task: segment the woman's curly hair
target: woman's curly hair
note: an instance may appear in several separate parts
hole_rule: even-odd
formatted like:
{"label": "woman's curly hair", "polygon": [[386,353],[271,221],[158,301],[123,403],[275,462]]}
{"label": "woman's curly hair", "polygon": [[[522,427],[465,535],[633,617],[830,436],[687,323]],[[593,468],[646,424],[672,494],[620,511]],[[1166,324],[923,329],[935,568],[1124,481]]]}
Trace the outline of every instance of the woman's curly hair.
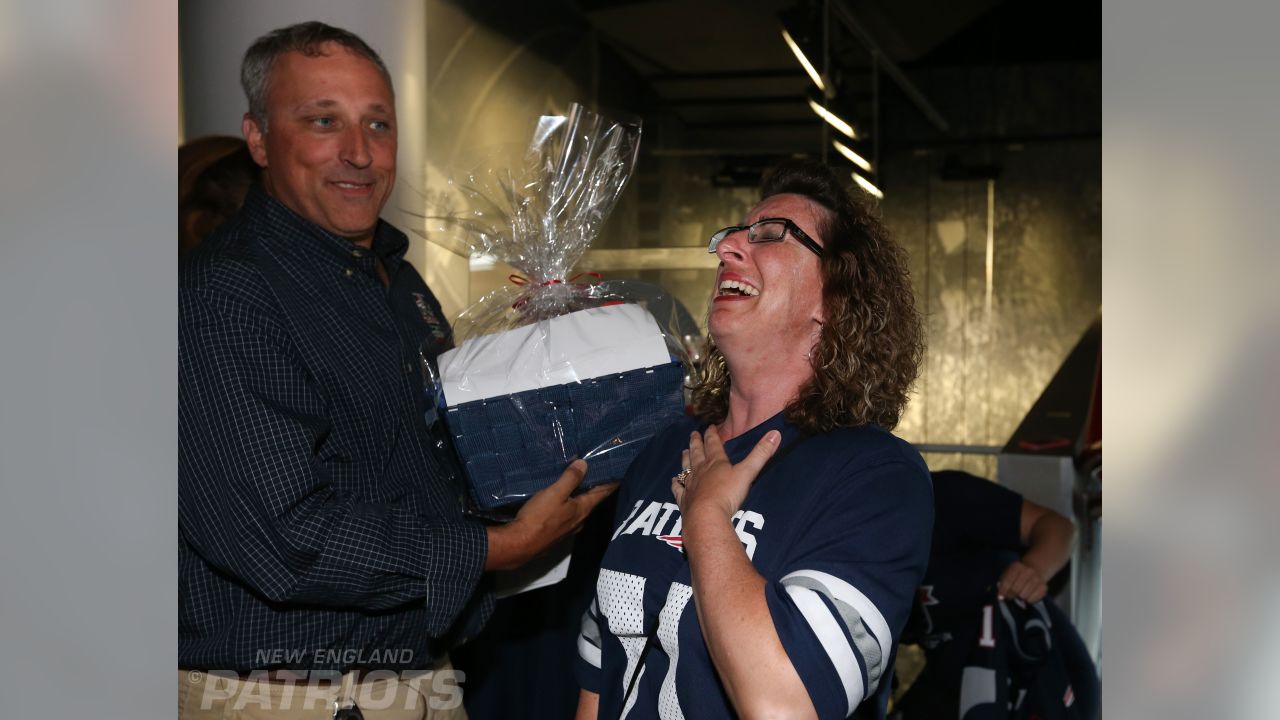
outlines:
{"label": "woman's curly hair", "polygon": [[[817,230],[825,250],[820,262],[825,320],[810,358],[814,373],[786,409],[786,419],[809,433],[826,432],[836,427],[875,424],[892,429],[899,421],[924,353],[923,326],[915,307],[904,250],[890,238],[881,220],[866,206],[852,199],[832,170],[817,162],[800,160],[781,163],[763,180],[760,200],[781,194],[799,194],[828,209]],[[720,422],[727,416],[731,380],[724,357],[709,337],[706,359],[691,392],[695,412],[703,421]]]}

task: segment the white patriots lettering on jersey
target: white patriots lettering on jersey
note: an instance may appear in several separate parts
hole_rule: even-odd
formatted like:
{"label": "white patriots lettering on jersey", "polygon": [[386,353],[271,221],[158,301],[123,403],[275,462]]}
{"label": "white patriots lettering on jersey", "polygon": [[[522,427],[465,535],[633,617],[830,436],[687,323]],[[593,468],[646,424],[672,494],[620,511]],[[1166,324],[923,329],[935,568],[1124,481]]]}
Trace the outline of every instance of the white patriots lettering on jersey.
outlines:
{"label": "white patriots lettering on jersey", "polygon": [[746,530],[749,526],[758,530],[764,527],[764,517],[757,512],[744,510],[740,510],[731,517],[735,531],[743,545],[749,560],[754,558],[757,541],[754,535]]}
{"label": "white patriots lettering on jersey", "polygon": [[[638,534],[653,536],[665,534],[678,534],[680,527],[680,517],[678,511],[678,506],[670,502],[650,501],[646,504],[639,500],[625,521],[614,531],[613,540],[622,535]],[[675,519],[674,532],[665,532],[673,516]]]}
{"label": "white patriots lettering on jersey", "polygon": [[653,531],[654,525],[666,503],[660,504],[655,502],[648,505],[635,519],[629,527],[622,533],[627,535],[639,532],[644,535],[650,535],[655,534]]}
{"label": "white patriots lettering on jersey", "polygon": [[611,541],[616,539],[629,524],[636,514],[644,504],[644,500],[637,500],[631,511],[629,513],[624,521],[615,530],[611,537]]}
{"label": "white patriots lettering on jersey", "polygon": [[[683,553],[682,526],[682,517],[676,504],[669,502],[638,500],[624,521],[614,531],[611,540],[615,540],[620,536],[637,534],[652,537]],[[739,538],[749,559],[754,559],[757,541],[754,532],[764,528],[765,517],[756,511],[739,510],[731,519],[735,532]]]}
{"label": "white patriots lettering on jersey", "polygon": [[799,570],[782,577],[781,582],[788,595],[820,642],[823,650],[836,671],[845,690],[848,712],[852,713],[864,699],[875,694],[880,680],[886,672],[893,641],[889,627],[880,611],[868,597],[848,582],[824,572],[813,570]]}

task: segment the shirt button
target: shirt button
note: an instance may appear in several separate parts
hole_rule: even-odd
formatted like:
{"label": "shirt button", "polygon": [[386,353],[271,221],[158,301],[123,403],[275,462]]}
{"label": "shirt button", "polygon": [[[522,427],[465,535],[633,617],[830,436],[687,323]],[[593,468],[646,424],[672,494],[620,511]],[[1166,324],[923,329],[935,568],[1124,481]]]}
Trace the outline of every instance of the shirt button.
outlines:
{"label": "shirt button", "polygon": [[352,251],[353,257],[357,258],[361,258],[365,255],[362,250],[357,249]]}
{"label": "shirt button", "polygon": [[351,268],[347,268],[344,272],[345,276],[349,278],[353,276],[354,272]]}

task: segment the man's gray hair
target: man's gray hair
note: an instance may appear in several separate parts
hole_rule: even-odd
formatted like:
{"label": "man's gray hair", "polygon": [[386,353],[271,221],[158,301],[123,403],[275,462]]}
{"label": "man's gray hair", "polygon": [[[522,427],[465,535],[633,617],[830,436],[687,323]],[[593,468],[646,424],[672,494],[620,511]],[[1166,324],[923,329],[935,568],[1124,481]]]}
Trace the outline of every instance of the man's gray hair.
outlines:
{"label": "man's gray hair", "polygon": [[328,43],[334,43],[374,63],[386,80],[394,95],[394,87],[389,73],[381,58],[368,44],[351,32],[316,21],[309,21],[274,30],[258,38],[245,53],[240,72],[241,84],[247,98],[250,112],[258,122],[263,132],[267,133],[268,123],[266,102],[272,68],[278,57],[289,52],[299,52],[308,57],[324,55],[323,46]]}

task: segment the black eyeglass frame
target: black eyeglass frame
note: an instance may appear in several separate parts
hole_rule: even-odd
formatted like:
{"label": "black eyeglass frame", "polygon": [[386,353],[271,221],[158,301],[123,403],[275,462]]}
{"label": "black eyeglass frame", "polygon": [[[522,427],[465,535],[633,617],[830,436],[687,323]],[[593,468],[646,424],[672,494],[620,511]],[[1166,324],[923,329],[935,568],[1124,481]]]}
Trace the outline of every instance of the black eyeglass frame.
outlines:
{"label": "black eyeglass frame", "polygon": [[750,225],[729,226],[718,231],[711,236],[708,246],[708,253],[715,253],[719,243],[731,234],[743,230],[748,230],[748,242],[755,244],[765,244],[785,241],[785,234],[776,240],[755,240],[753,229],[757,226],[765,223],[778,222],[783,223],[785,228],[797,241],[820,257],[824,256],[824,249],[802,230],[798,225],[788,218],[776,217],[774,218],[763,218]]}

